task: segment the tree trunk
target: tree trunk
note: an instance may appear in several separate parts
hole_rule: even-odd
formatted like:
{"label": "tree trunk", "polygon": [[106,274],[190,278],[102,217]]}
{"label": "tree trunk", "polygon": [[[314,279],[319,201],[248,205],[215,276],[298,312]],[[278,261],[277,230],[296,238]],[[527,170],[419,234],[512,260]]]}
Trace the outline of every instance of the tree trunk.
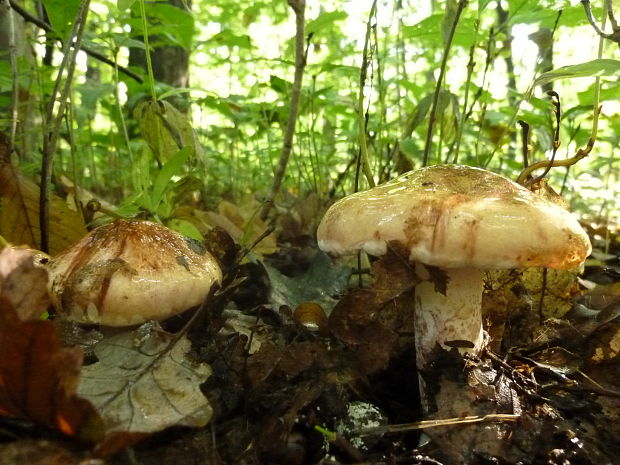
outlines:
{"label": "tree trunk", "polygon": [[[0,125],[0,130],[8,135],[10,131],[10,122],[15,116],[17,123],[14,144],[23,161],[34,161],[33,155],[35,148],[34,143],[37,139],[39,134],[33,136],[32,131],[38,131],[39,127],[33,122],[36,105],[36,98],[30,94],[30,88],[33,82],[34,54],[27,41],[25,21],[16,13],[9,10],[8,5],[0,0],[0,62],[11,63],[11,45],[13,49],[15,64],[14,71],[19,79],[15,96],[11,90],[0,93],[1,100],[0,105],[0,120],[5,120],[9,123]],[[13,105],[14,105],[17,113],[13,115]],[[11,39],[11,31],[13,31],[13,38]],[[10,16],[12,12],[12,26]],[[12,69],[13,64],[8,67]]]}
{"label": "tree trunk", "polygon": [[[151,58],[154,76],[157,81],[176,87],[188,87],[189,83],[189,51],[180,46],[172,45],[162,45],[153,47]],[[146,70],[146,58],[144,50],[132,47],[129,56],[129,65],[141,67]],[[184,97],[176,95],[168,100],[181,111],[187,111],[187,101]],[[181,9],[191,9],[191,1],[185,0],[168,0],[168,4]],[[149,43],[154,44],[158,42],[158,36],[149,36]]]}

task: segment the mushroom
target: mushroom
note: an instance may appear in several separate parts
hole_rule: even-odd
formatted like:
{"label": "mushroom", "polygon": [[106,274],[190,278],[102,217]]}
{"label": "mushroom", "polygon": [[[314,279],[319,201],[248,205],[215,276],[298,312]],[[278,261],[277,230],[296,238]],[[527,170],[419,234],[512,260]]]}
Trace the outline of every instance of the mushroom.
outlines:
{"label": "mushroom", "polygon": [[73,321],[108,326],[126,326],[140,324],[148,320],[163,320],[199,304],[204,300],[213,284],[221,282],[222,274],[216,260],[199,244],[157,223],[137,220],[117,220],[112,223],[96,228],[76,244],[52,259],[48,268],[50,276],[49,284],[52,302],[58,313]]}
{"label": "mushroom", "polygon": [[385,254],[390,242],[395,241],[409,252],[408,259],[416,264],[416,273],[422,280],[415,288],[415,311],[414,324],[417,366],[422,373],[432,365],[438,345],[446,349],[457,346],[461,352],[479,353],[484,343],[481,309],[485,269],[540,267],[567,269],[579,267],[592,249],[587,235],[573,216],[562,207],[546,200],[504,177],[482,169],[458,165],[434,165],[405,173],[393,180],[364,192],[355,193],[336,202],[326,213],[317,231],[318,244],[322,250],[335,255],[352,254],[360,250],[376,256]]}

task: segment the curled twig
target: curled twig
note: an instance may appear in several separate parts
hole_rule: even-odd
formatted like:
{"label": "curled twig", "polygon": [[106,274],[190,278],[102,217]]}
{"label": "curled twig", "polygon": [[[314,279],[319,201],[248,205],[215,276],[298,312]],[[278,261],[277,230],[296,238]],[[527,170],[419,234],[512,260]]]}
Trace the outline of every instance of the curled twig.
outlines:
{"label": "curled twig", "polygon": [[598,116],[603,108],[599,106],[596,111],[593,125],[592,134],[585,148],[578,149],[576,154],[573,157],[561,160],[543,160],[529,166],[522,171],[518,177],[516,182],[523,185],[528,178],[534,172],[538,170],[561,166],[568,167],[573,165],[590,154],[596,141],[596,137],[598,126]]}
{"label": "curled twig", "polygon": [[526,169],[529,165],[529,128],[530,130],[529,124],[522,120],[518,120],[517,122],[521,128],[522,134],[522,147],[523,165]]}
{"label": "curled twig", "polygon": [[620,48],[620,27],[614,15],[611,1],[607,0],[606,7],[609,19],[612,26],[612,33],[605,33],[597,24],[593,17],[589,0],[580,0],[583,6],[588,20],[590,24],[597,34],[602,38],[610,40],[616,43]]}
{"label": "curled twig", "polygon": [[556,119],[555,125],[553,146],[552,151],[552,155],[550,159],[550,164],[546,166],[545,171],[537,177],[533,179],[528,179],[523,181],[524,186],[530,186],[535,184],[542,180],[546,176],[553,165],[559,147],[561,143],[559,139],[561,118],[561,106],[559,96],[555,91],[549,91],[548,93],[552,98],[552,103],[554,107],[554,112]]}

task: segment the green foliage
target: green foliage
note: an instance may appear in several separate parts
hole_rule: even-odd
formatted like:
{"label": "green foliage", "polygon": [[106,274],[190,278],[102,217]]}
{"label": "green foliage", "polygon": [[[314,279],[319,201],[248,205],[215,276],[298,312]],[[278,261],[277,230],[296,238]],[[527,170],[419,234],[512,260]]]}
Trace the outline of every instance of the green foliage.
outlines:
{"label": "green foliage", "polygon": [[[537,86],[541,86],[559,79],[566,79],[601,76],[616,76],[620,75],[620,61],[611,59],[598,59],[583,63],[561,67],[540,75],[534,81],[532,85],[532,89]],[[531,95],[530,91],[527,96]]]}
{"label": "green foliage", "polygon": [[150,202],[152,207],[152,211],[157,211],[162,201],[164,194],[169,187],[173,177],[181,172],[182,169],[188,160],[192,152],[190,147],[185,147],[179,150],[174,156],[169,159],[159,172],[154,182],[152,192],[150,196]]}
{"label": "green foliage", "polygon": [[66,37],[77,14],[80,4],[80,0],[43,0],[42,2],[45,7],[51,25],[61,38],[65,38]]}
{"label": "green foliage", "polygon": [[335,23],[342,21],[348,17],[347,13],[343,11],[332,11],[330,12],[324,12],[320,14],[314,19],[309,21],[305,28],[305,32],[308,34],[322,34],[335,33]]}
{"label": "green foliage", "polygon": [[[437,13],[424,19],[418,23],[412,26],[403,26],[403,36],[408,39],[419,41],[420,45],[435,49],[439,43],[438,37],[445,38],[447,23],[449,17],[443,13]],[[457,47],[469,48],[474,42],[474,36],[472,33],[475,27],[475,19],[471,17],[466,17],[460,21],[455,32],[453,43]]]}
{"label": "green foliage", "polygon": [[[145,2],[151,51],[156,77],[154,102],[149,86],[124,73],[125,68],[147,82],[147,73],[139,57],[146,50],[137,0],[92,0],[85,43],[88,47],[122,66],[119,70],[90,56],[80,58],[70,103],[71,113],[63,127],[54,174],[68,176],[80,186],[121,206],[123,214],[146,212],[187,231],[193,228],[175,216],[177,204],[191,198],[199,208],[211,209],[223,198],[235,200],[251,195],[260,201],[269,192],[281,150],[287,121],[294,71],[294,15],[286,1],[193,0],[191,11],[185,1]],[[599,59],[595,53],[598,38],[585,17],[583,5],[565,0],[505,0],[500,3],[508,16],[500,23],[496,2],[481,0],[467,4],[457,25],[438,102],[430,150],[432,163],[452,161],[458,149],[458,162],[483,165],[513,176],[522,168],[520,131],[515,121],[524,119],[530,126],[530,160],[540,160],[549,154],[555,128],[552,105],[540,86],[549,85],[560,94],[563,113],[560,130],[561,156],[569,156],[586,144],[591,133],[596,75],[602,78],[598,98],[603,107],[595,153],[615,152],[617,145],[613,121],[618,119],[620,55],[615,44],[607,42]],[[307,2],[305,36],[307,59],[291,160],[284,181],[284,192],[302,197],[311,190],[323,196],[348,194],[355,188],[358,129],[357,99],[359,94],[360,64],[369,5],[344,0],[335,2]],[[432,99],[447,33],[454,20],[458,0],[414,1],[380,3],[371,31],[364,109],[371,170],[377,179],[389,179],[404,170],[420,166],[425,146]],[[43,134],[42,114],[56,79],[58,54],[49,68],[24,56],[18,57],[18,82],[21,96],[17,144],[22,166],[35,174],[40,163],[38,148]],[[78,0],[43,0],[53,28],[66,37],[80,4]],[[9,128],[13,70],[8,60],[0,59],[0,125]],[[539,51],[528,36],[541,28],[554,29],[553,69],[543,69]],[[190,52],[187,83],[170,82],[165,77],[170,70],[185,67],[173,52],[181,48]],[[577,195],[588,168],[588,159],[573,168],[567,182]],[[42,37],[28,28],[27,49],[42,53]],[[596,4],[591,12],[601,25],[603,10]],[[615,177],[613,165],[599,174]]]}
{"label": "green foliage", "polygon": [[117,0],[117,6],[119,10],[120,11],[124,11],[130,8],[134,4],[136,0]]}
{"label": "green foliage", "polygon": [[183,114],[167,101],[160,100],[156,101],[146,101],[137,105],[134,114],[140,126],[142,135],[148,144],[157,160],[162,163],[166,161],[180,149],[188,148],[192,157],[200,158],[202,154],[202,148],[196,137],[193,129]]}
{"label": "green foliage", "polygon": [[[148,3],[148,9],[147,13],[150,21],[149,31],[149,35],[156,36],[158,40],[153,42],[150,46],[156,46],[166,44],[171,44],[180,46],[190,50],[193,45],[193,37],[195,33],[194,20],[193,16],[188,12],[183,9],[161,2]],[[139,25],[140,21],[137,3],[134,3],[132,7],[134,11],[135,17],[127,19],[127,23],[141,35],[142,31]]]}

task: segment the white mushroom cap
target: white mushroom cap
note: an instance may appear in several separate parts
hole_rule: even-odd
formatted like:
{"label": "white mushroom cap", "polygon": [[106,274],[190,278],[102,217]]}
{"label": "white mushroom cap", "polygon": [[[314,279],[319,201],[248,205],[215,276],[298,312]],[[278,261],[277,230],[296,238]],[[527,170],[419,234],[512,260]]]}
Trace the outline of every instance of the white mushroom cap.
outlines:
{"label": "white mushroom cap", "polygon": [[504,177],[482,169],[458,165],[434,165],[406,173],[389,182],[366,191],[351,195],[335,203],[326,213],[318,229],[317,235],[319,246],[324,251],[338,255],[352,254],[361,249],[372,255],[385,254],[388,241],[398,241],[410,250],[410,260],[445,268],[458,268],[467,266],[479,268],[510,268],[538,266],[565,269],[578,267],[590,253],[591,247],[588,237],[573,215],[560,206],[546,200]]}
{"label": "white mushroom cap", "polygon": [[52,259],[49,267],[52,302],[60,315],[81,323],[94,323],[109,326],[123,326],[139,324],[151,319],[162,320],[199,304],[204,300],[213,284],[222,280],[222,273],[214,257],[197,247],[193,247],[187,238],[163,226],[149,221],[127,220],[118,220],[113,223],[96,228],[76,244]]}

